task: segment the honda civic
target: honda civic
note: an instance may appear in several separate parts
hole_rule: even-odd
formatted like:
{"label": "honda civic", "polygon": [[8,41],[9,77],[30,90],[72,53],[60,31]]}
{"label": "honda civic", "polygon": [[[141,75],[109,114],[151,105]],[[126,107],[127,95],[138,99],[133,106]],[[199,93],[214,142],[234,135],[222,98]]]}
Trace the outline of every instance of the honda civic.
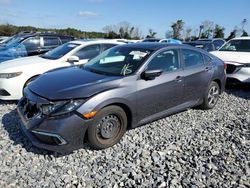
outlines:
{"label": "honda civic", "polygon": [[219,95],[224,91],[226,78],[224,63],[216,57],[202,50],[187,45],[175,44],[153,43],[134,43],[114,47],[104,52],[84,65],[79,67],[62,68],[57,70],[50,71],[40,76],[34,81],[29,84],[24,90],[24,97],[19,101],[18,108],[18,112],[22,120],[21,127],[23,131],[35,146],[49,150],[65,153],[83,147],[84,142],[88,142],[94,149],[101,149],[110,147],[119,142],[127,130],[184,110],[192,107],[199,106],[203,109],[210,109],[214,107],[219,99]]}

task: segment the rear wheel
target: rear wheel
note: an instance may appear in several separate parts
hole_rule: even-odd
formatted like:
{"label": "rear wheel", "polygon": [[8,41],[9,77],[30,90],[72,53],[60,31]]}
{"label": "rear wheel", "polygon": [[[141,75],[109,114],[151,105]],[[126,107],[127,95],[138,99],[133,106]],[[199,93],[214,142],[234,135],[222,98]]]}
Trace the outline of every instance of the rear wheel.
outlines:
{"label": "rear wheel", "polygon": [[202,109],[212,109],[216,104],[218,100],[220,92],[220,88],[218,84],[216,82],[212,81],[209,86],[203,99],[203,104],[201,106]]}
{"label": "rear wheel", "polygon": [[102,109],[98,112],[94,118],[93,123],[88,129],[88,140],[91,146],[96,149],[103,149],[112,146],[120,141],[120,140],[124,134],[127,128],[127,118],[126,114],[123,109],[117,106],[109,106]]}

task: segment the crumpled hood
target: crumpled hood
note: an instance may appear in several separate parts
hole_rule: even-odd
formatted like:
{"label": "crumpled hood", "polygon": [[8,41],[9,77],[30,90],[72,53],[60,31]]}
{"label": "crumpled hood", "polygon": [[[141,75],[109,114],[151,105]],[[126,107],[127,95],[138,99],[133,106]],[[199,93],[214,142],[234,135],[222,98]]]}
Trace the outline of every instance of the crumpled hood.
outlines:
{"label": "crumpled hood", "polygon": [[98,74],[76,67],[71,67],[67,68],[63,68],[58,70],[48,72],[40,76],[34,81],[27,86],[31,91],[40,96],[50,100],[60,100],[82,98],[87,98],[97,93],[110,89],[118,87],[121,81],[121,77],[115,76],[110,76]]}
{"label": "crumpled hood", "polygon": [[227,61],[229,62],[233,62],[244,63],[242,64],[246,63],[250,63],[250,52],[239,52],[223,51],[212,51],[214,52],[209,52],[211,53],[225,62]]}

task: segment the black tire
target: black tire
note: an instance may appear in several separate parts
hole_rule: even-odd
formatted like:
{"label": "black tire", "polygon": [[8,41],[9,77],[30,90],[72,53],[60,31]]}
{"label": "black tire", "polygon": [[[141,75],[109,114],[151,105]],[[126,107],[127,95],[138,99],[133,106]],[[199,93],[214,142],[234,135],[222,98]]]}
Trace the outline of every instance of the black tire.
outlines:
{"label": "black tire", "polygon": [[88,141],[91,146],[96,149],[102,149],[110,147],[118,143],[126,131],[127,129],[127,118],[126,114],[123,109],[118,106],[109,106],[100,110],[96,115],[93,120],[93,124],[88,128],[87,136],[88,134]]}
{"label": "black tire", "polygon": [[219,83],[217,83],[213,81],[212,81],[209,86],[207,90],[203,99],[203,102],[201,106],[200,106],[201,108],[207,110],[205,109],[210,109],[214,108],[214,107],[216,104],[218,100],[220,92],[220,88],[218,84]]}

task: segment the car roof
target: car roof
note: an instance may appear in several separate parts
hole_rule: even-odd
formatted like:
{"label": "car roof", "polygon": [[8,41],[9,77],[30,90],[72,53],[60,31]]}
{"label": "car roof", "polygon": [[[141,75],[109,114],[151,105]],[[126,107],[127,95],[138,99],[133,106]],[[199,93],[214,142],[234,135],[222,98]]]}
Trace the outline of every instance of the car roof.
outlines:
{"label": "car roof", "polygon": [[14,36],[18,36],[23,37],[25,38],[35,36],[52,36],[65,37],[69,37],[73,38],[72,36],[55,33],[45,32],[35,32],[33,33],[19,33]]}
{"label": "car roof", "polygon": [[247,37],[238,37],[231,39],[234,40],[240,40],[238,39],[243,40],[249,40],[250,38],[250,36],[245,36]]}
{"label": "car roof", "polygon": [[165,47],[174,46],[178,46],[181,44],[172,44],[166,43],[150,42],[140,42],[136,43],[125,44],[122,46],[134,48],[145,49],[152,50],[154,51]]}
{"label": "car roof", "polygon": [[89,39],[85,40],[87,39],[80,39],[82,40],[77,40],[71,41],[68,43],[81,44],[79,45],[86,44],[97,44],[102,43],[106,44],[104,43],[115,44],[126,44],[123,42],[118,42],[113,40],[109,40],[101,39],[103,40]]}

